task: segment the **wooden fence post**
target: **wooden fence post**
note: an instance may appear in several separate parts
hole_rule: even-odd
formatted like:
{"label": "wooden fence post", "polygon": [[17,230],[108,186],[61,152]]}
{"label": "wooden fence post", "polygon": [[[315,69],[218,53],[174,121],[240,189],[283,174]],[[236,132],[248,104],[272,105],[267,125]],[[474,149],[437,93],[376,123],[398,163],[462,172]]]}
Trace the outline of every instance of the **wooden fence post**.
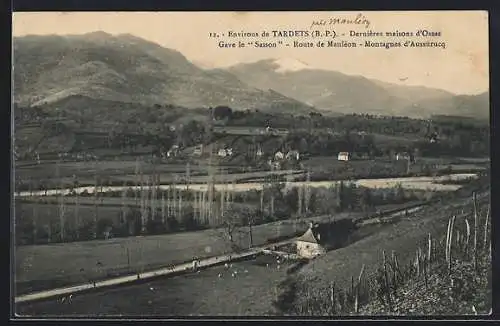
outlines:
{"label": "wooden fence post", "polygon": [[395,292],[398,285],[397,277],[396,262],[395,256],[395,252],[396,251],[392,250],[391,255],[391,263],[393,271],[393,280],[394,292]]}
{"label": "wooden fence post", "polygon": [[473,262],[474,266],[474,270],[477,270],[477,241],[478,221],[477,206],[476,199],[476,194],[477,193],[473,192],[473,197],[474,217],[474,230],[473,257],[474,261]]}
{"label": "wooden fence post", "polygon": [[448,244],[448,259],[449,257],[448,264],[448,268],[449,274],[451,274],[452,264],[452,248],[453,232],[454,224],[456,216],[453,216],[451,219],[450,236]]}
{"label": "wooden fence post", "polygon": [[355,295],[355,285],[354,276],[351,276],[351,289],[350,294],[349,303],[352,304],[354,303]]}
{"label": "wooden fence post", "polygon": [[449,251],[448,251],[450,239],[451,221],[451,217],[448,222],[447,232],[446,239],[446,243],[445,252],[446,262],[450,261],[449,260]]}
{"label": "wooden fence post", "polygon": [[431,261],[432,244],[431,234],[429,232],[428,237],[428,250],[427,259],[430,264]]}
{"label": "wooden fence post", "polygon": [[358,278],[358,282],[356,287],[355,300],[355,312],[358,313],[359,311],[359,298],[360,294],[361,282],[363,276],[365,265],[363,264]]}
{"label": "wooden fence post", "polygon": [[418,261],[418,250],[416,250],[415,258],[413,263],[415,268],[415,271],[417,278],[419,277],[420,273]]}
{"label": "wooden fence post", "polygon": [[487,246],[487,234],[490,215],[490,206],[488,206],[488,208],[485,220],[484,235],[483,247],[486,252]]}
{"label": "wooden fence post", "polygon": [[386,254],[384,249],[383,251],[383,270],[384,276],[385,290],[387,302],[389,310],[390,311],[392,311],[392,306],[390,294],[390,290],[388,277],[387,272],[387,267]]}
{"label": "wooden fence post", "polygon": [[466,257],[468,257],[469,251],[470,233],[471,235],[470,225],[468,220],[466,216],[465,218],[466,226],[466,232],[465,249],[465,253]]}

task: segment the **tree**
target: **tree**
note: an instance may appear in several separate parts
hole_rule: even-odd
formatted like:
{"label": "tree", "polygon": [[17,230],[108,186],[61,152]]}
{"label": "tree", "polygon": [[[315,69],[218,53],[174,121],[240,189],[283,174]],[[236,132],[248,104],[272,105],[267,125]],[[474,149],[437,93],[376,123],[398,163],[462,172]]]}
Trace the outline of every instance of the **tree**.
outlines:
{"label": "tree", "polygon": [[340,182],[336,188],[337,192],[337,207],[338,211],[342,212],[344,209],[346,205],[345,204],[346,200],[345,191],[345,186],[343,181],[340,181]]}
{"label": "tree", "polygon": [[284,197],[284,201],[286,206],[293,212],[297,212],[297,214],[301,214],[301,209],[299,209],[299,206],[301,206],[301,202],[299,202],[301,199],[301,195],[300,190],[303,190],[302,189],[298,187],[294,187],[288,191]]}
{"label": "tree", "polygon": [[142,228],[142,226],[141,211],[136,208],[129,208],[125,214],[125,222],[127,226],[127,232],[125,232],[129,235],[139,235]]}
{"label": "tree", "polygon": [[394,199],[393,199],[395,203],[400,203],[404,201],[405,199],[405,193],[401,183],[398,183],[394,189]]}
{"label": "tree", "polygon": [[299,142],[298,147],[298,148],[301,154],[307,151],[308,151],[309,148],[307,140],[303,137],[302,136]]}
{"label": "tree", "polygon": [[110,231],[112,230],[113,226],[113,221],[110,217],[105,217],[98,220],[96,228],[97,229],[97,233],[98,235],[102,235],[105,239],[108,239],[110,235]]}
{"label": "tree", "polygon": [[234,233],[237,228],[241,225],[241,221],[237,211],[236,211],[232,205],[224,215],[224,219],[222,224],[224,228],[225,236],[226,234],[231,244],[235,243],[234,242]]}
{"label": "tree", "polygon": [[199,228],[200,226],[198,222],[195,218],[194,213],[195,212],[191,211],[181,215],[181,220],[183,227],[184,225],[185,230],[190,230],[188,231],[200,229]]}
{"label": "tree", "polygon": [[241,221],[241,225],[244,226],[248,226],[249,242],[250,249],[253,245],[253,232],[252,227],[256,224],[258,213],[254,208],[251,208],[247,206],[244,206],[240,208],[239,213]]}
{"label": "tree", "polygon": [[361,193],[360,199],[360,203],[361,209],[365,212],[370,211],[373,207],[373,202],[371,189],[367,188],[362,188]]}
{"label": "tree", "polygon": [[256,221],[255,222],[256,211],[246,206],[238,208],[232,205],[230,205],[224,215],[222,224],[224,231],[224,236],[229,242],[233,250],[237,251],[241,249],[241,245],[236,242],[235,238],[236,232],[245,232],[240,229],[243,227],[248,227],[249,243],[249,247],[253,246],[253,239],[252,228]]}
{"label": "tree", "polygon": [[167,227],[169,231],[178,231],[179,229],[179,223],[175,216],[171,215],[167,217]]}

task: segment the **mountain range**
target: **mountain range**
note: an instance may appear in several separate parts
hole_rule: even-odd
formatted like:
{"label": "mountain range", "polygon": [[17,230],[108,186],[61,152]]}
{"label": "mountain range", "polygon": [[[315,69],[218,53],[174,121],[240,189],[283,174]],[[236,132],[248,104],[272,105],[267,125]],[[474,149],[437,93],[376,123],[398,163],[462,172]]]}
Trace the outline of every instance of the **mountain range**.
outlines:
{"label": "mountain range", "polygon": [[177,51],[164,48],[156,44],[129,34],[114,36],[100,31],[82,35],[58,36],[27,36],[13,39],[14,58],[14,100],[21,105],[37,105],[55,103],[72,96],[83,96],[99,100],[147,104],[168,104],[191,108],[226,105],[239,109],[260,109],[270,111],[310,112],[313,108],[296,100],[289,98],[271,90],[263,90],[249,86],[230,73],[223,71],[210,71],[202,69],[193,64]]}
{"label": "mountain range", "polygon": [[73,97],[128,103],[137,103],[142,105],[167,104],[190,108],[226,105],[236,110],[253,109],[270,112],[281,112],[304,114],[318,110],[324,113],[363,113],[420,117],[427,117],[434,114],[489,117],[489,93],[477,95],[457,95],[441,90],[417,86],[405,86],[392,84],[359,76],[351,76],[339,72],[314,68],[294,59],[272,59],[240,64],[227,68],[203,69],[191,62],[179,52],[129,34],[111,35],[101,31],[80,35],[54,36],[26,36],[13,38],[14,84],[14,101],[20,105],[29,106],[48,104],[68,103],[67,99]]}
{"label": "mountain range", "polygon": [[487,92],[477,95],[456,95],[447,91],[420,86],[414,86],[398,85],[358,76],[353,76],[334,71],[314,68],[301,61],[287,58],[261,60],[251,63],[242,63],[225,69],[253,87],[265,89],[273,89],[282,94],[313,106],[324,112],[355,113],[363,113],[418,117],[428,117],[435,114],[481,117],[489,117],[489,96]]}

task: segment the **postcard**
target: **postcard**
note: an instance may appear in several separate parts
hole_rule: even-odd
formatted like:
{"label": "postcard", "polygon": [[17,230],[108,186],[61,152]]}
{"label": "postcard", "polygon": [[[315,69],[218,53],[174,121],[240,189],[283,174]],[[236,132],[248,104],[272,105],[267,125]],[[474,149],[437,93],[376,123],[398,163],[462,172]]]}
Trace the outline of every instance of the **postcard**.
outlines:
{"label": "postcard", "polygon": [[251,12],[14,12],[13,17],[13,193],[12,223],[14,268],[12,302],[16,318],[141,318],[218,317],[223,318],[385,316],[451,316],[492,314],[491,258],[489,72],[488,15],[487,11]]}

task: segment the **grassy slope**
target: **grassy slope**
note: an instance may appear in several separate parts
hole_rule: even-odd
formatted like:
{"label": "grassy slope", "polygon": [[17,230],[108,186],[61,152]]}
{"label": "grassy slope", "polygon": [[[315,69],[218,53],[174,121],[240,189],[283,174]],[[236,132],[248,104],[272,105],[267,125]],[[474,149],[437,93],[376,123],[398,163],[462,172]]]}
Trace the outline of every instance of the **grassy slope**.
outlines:
{"label": "grassy slope", "polygon": [[397,251],[401,264],[405,264],[418,246],[425,241],[427,234],[431,233],[433,237],[440,236],[445,229],[448,218],[459,211],[470,208],[470,198],[461,198],[427,207],[405,219],[386,227],[380,231],[347,247],[333,251],[313,261],[302,269],[295,277],[295,281],[300,285],[295,305],[305,305],[310,297],[320,297],[326,295],[324,291],[328,288],[331,282],[335,282],[337,286],[344,287],[350,286],[351,276],[357,277],[363,264],[365,264],[365,275],[370,275],[381,260],[383,249],[387,252]]}
{"label": "grassy slope", "polygon": [[473,264],[469,261],[456,261],[451,275],[447,276],[447,270],[442,266],[429,277],[427,288],[423,280],[409,282],[398,290],[393,310],[390,312],[376,300],[360,308],[359,315],[368,315],[458,315],[488,314],[492,305],[492,287],[491,280],[492,276],[491,263],[491,258],[483,254],[478,265],[478,273],[474,273]]}

